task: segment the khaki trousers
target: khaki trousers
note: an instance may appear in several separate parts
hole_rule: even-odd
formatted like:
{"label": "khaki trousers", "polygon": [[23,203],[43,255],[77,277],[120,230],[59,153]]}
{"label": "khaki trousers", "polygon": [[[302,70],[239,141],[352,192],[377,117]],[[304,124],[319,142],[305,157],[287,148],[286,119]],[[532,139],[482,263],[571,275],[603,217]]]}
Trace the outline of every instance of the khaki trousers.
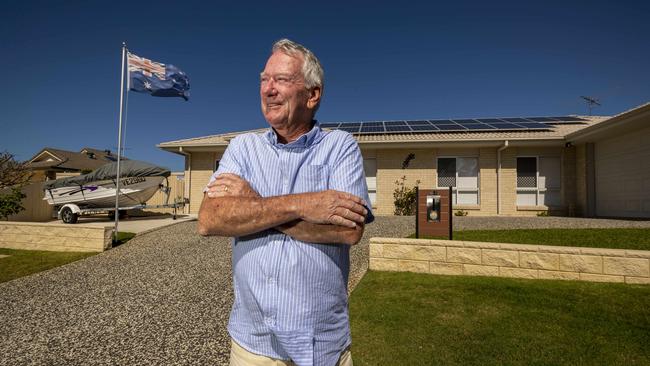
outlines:
{"label": "khaki trousers", "polygon": [[[252,353],[240,346],[236,342],[232,341],[231,343],[230,366],[297,366],[291,361],[287,361],[275,359],[265,356]],[[350,348],[347,348],[342,354],[336,366],[353,366]]]}

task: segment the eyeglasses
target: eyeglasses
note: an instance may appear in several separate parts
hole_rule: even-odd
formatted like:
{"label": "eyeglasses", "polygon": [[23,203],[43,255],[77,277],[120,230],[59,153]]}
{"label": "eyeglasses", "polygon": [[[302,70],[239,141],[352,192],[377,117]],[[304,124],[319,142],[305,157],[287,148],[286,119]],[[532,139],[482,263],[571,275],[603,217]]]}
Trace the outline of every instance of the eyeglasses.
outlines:
{"label": "eyeglasses", "polygon": [[267,86],[272,80],[276,84],[280,86],[287,86],[291,84],[297,84],[303,82],[296,75],[284,74],[270,75],[264,74],[260,74],[260,82],[261,86]]}

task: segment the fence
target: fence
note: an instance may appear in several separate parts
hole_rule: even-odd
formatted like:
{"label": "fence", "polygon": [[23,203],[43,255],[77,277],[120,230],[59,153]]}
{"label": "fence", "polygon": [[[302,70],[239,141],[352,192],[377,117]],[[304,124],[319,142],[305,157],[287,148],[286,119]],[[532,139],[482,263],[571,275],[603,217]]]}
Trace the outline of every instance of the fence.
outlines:
{"label": "fence", "polygon": [[25,209],[17,214],[9,216],[9,221],[18,221],[41,222],[52,220],[52,214],[53,210],[46,200],[43,200],[44,195],[42,187],[43,187],[43,182],[37,182],[28,185],[23,188],[22,191],[26,196],[22,201],[22,205]]}

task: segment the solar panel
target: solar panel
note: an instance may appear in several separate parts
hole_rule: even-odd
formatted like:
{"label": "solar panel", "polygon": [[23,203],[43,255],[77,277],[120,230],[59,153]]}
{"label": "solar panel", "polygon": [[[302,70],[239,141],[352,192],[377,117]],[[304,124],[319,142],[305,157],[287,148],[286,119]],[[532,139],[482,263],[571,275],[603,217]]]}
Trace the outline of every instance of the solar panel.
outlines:
{"label": "solar panel", "polygon": [[548,125],[544,123],[534,122],[522,122],[516,124],[529,129],[550,129],[552,128]]}
{"label": "solar panel", "polygon": [[429,120],[430,123],[434,125],[447,124],[454,124],[454,122],[450,120]]}
{"label": "solar panel", "polygon": [[496,129],[503,130],[523,129],[524,127],[511,123],[491,123],[490,125],[496,128]]}
{"label": "solar panel", "polygon": [[410,132],[412,131],[410,127],[405,125],[400,126],[392,125],[387,125],[384,129],[388,132]]}
{"label": "solar panel", "polygon": [[424,126],[430,126],[431,124],[426,120],[417,120],[415,121],[405,121],[408,125],[413,126],[423,125]]}
{"label": "solar panel", "polygon": [[434,132],[453,132],[486,131],[531,130],[536,131],[553,129],[555,124],[569,123],[583,123],[587,120],[578,117],[566,116],[564,117],[537,117],[497,118],[442,120],[381,121],[359,122],[344,123],[336,122],[323,123],[320,127],[327,128],[336,129],[355,134],[370,134]]}
{"label": "solar panel", "polygon": [[368,126],[364,124],[361,128],[360,132],[363,133],[383,132],[385,132],[385,129],[382,125],[381,127],[377,126],[371,126],[373,125]]}
{"label": "solar panel", "polygon": [[439,131],[439,129],[435,126],[433,126],[429,124],[430,125],[415,125],[410,127],[415,131],[425,132],[426,131]]}
{"label": "solar panel", "polygon": [[346,132],[353,133],[358,133],[360,129],[360,127],[339,127],[338,129]]}
{"label": "solar panel", "polygon": [[564,122],[586,122],[587,120],[581,118],[569,116],[564,116],[562,117],[549,117],[552,118],[557,119]]}
{"label": "solar panel", "polygon": [[479,122],[486,123],[501,123],[505,122],[501,119],[491,118],[487,119],[478,119]]}
{"label": "solar panel", "polygon": [[[502,121],[509,122],[519,123],[520,122],[531,122],[531,121],[524,118],[501,118]],[[501,122],[496,122],[499,123]]]}
{"label": "solar panel", "polygon": [[463,131],[467,130],[465,127],[457,124],[440,124],[436,125],[440,130],[447,131]]}
{"label": "solar panel", "polygon": [[463,124],[462,126],[468,129],[473,130],[492,130],[495,128],[487,124],[481,123],[477,123],[475,124]]}
{"label": "solar panel", "polygon": [[539,122],[554,122],[558,121],[557,119],[546,117],[527,117],[527,119],[532,121]]}

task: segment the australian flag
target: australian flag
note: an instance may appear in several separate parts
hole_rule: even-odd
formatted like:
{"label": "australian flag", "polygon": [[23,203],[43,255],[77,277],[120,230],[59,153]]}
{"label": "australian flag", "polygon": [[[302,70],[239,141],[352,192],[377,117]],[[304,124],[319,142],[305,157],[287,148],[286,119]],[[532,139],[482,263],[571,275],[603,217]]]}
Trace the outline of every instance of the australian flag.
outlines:
{"label": "australian flag", "polygon": [[129,85],[129,89],[137,92],[148,93],[153,96],[164,97],[182,97],[187,101],[189,98],[189,78],[185,73],[176,67],[170,64],[165,65],[136,55],[129,52],[128,57]]}

